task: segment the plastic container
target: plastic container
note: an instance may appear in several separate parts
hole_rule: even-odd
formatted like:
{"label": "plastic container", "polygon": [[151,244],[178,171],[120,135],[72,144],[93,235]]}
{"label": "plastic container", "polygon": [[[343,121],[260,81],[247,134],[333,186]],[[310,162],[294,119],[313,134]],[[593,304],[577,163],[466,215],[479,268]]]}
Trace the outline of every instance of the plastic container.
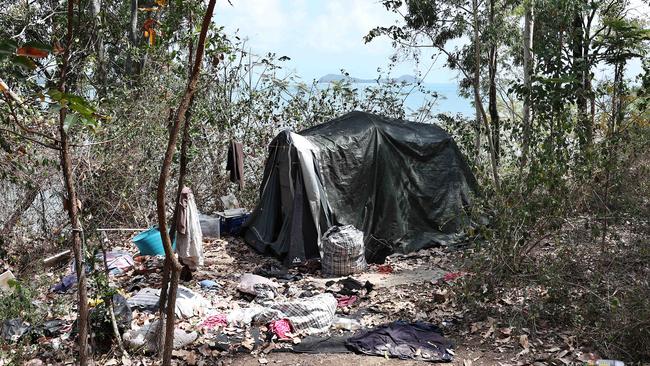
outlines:
{"label": "plastic container", "polygon": [[617,360],[610,360],[601,359],[597,360],[595,365],[600,366],[624,366],[624,362]]}
{"label": "plastic container", "polygon": [[333,322],[333,327],[336,329],[348,330],[352,331],[356,330],[361,329],[361,324],[358,320],[349,318],[335,318]]}
{"label": "plastic container", "polygon": [[246,213],[239,216],[231,217],[221,217],[221,224],[222,232],[231,235],[238,235],[241,230],[241,227],[251,214]]}
{"label": "plastic container", "polygon": [[203,237],[219,239],[220,237],[220,219],[221,218],[202,214],[199,214],[199,218],[201,230]]}
{"label": "plastic container", "polygon": [[[164,249],[160,232],[155,226],[151,228],[138,234],[132,240],[139,250],[141,255],[165,255]],[[172,247],[175,249],[175,240]]]}
{"label": "plastic container", "polygon": [[13,288],[9,285],[9,281],[11,280],[15,280],[15,278],[11,271],[8,270],[1,274],[0,275],[0,291],[12,292]]}

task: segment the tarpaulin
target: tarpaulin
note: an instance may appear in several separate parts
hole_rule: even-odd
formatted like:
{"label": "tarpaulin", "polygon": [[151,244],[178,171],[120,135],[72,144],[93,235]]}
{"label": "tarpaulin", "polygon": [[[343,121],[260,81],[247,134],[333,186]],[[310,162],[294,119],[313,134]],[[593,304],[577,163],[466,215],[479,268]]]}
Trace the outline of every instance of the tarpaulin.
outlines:
{"label": "tarpaulin", "polygon": [[[428,247],[447,244],[458,239],[459,230],[470,221],[465,213],[471,202],[471,195],[477,189],[476,181],[465,160],[451,136],[438,126],[392,119],[362,112],[351,112],[341,117],[298,133],[314,146],[300,153],[296,152],[305,141],[296,142],[296,135],[284,130],[271,142],[258,205],[245,225],[244,237],[248,243],[260,251],[274,253],[291,263],[319,257],[319,236],[333,225],[352,225],[364,232],[366,259],[380,263],[386,256],[395,252],[406,253]],[[310,153],[309,161],[301,158]]]}

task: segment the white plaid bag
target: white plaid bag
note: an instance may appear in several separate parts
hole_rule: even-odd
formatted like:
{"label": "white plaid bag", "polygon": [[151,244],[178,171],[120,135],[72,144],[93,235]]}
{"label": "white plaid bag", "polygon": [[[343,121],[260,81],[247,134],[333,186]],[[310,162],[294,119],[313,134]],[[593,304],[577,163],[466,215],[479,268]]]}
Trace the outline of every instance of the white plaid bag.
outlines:
{"label": "white plaid bag", "polygon": [[344,276],[363,271],[367,268],[367,263],[365,257],[363,232],[350,225],[344,226],[333,226],[323,235],[322,242],[322,246],[323,256],[321,260],[323,275],[328,277],[335,276]]}

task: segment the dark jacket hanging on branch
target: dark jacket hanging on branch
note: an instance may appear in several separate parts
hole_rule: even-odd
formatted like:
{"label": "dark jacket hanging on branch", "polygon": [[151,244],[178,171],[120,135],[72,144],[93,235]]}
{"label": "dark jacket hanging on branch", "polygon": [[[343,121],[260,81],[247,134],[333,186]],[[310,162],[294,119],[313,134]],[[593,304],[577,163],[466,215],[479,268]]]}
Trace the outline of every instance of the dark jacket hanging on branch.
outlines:
{"label": "dark jacket hanging on branch", "polygon": [[231,141],[229,145],[227,161],[226,170],[230,170],[230,178],[231,182],[239,184],[240,189],[243,189],[244,185],[243,172],[243,151],[242,144],[238,142]]}

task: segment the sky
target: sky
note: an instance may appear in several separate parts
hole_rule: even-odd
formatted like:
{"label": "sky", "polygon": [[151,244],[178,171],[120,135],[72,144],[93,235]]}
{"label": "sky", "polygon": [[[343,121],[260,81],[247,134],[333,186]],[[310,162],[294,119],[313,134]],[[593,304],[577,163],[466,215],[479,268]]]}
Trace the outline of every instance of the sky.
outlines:
{"label": "sky", "polygon": [[[365,45],[363,38],[374,26],[392,24],[398,19],[396,15],[386,10],[378,0],[231,0],[232,6],[226,1],[218,1],[213,20],[218,24],[224,26],[228,35],[237,30],[239,35],[249,37],[248,45],[254,53],[261,54],[271,51],[279,56],[287,56],[292,59],[284,64],[286,68],[294,71],[305,80],[317,79],[329,73],[338,74],[342,68],[355,77],[372,79],[378,77],[377,68],[385,69],[394,51],[389,40],[385,38],[378,38]],[[426,80],[430,82],[449,82],[453,80],[448,71],[439,66],[437,71],[432,69]],[[407,61],[399,64],[391,75],[397,77],[406,74],[414,74],[415,62]],[[423,71],[429,68],[431,61],[429,57]]]}
{"label": "sky", "polygon": [[[284,63],[284,68],[293,71],[304,80],[317,79],[329,73],[339,74],[341,69],[345,69],[351,76],[370,79],[378,77],[377,68],[385,70],[389,63],[389,58],[394,52],[390,41],[384,37],[380,37],[367,44],[362,39],[368,32],[377,25],[387,26],[393,24],[398,20],[398,16],[386,10],[379,0],[230,0],[232,5],[224,0],[218,2],[212,21],[225,27],[227,34],[233,34],[237,30],[239,35],[248,38],[247,44],[252,52],[260,55],[270,52],[275,52],[277,56],[287,56],[292,59]],[[430,83],[454,83],[457,75],[443,66],[442,58],[434,63],[429,52],[424,58],[419,68],[422,74],[431,68],[424,80]],[[391,76],[396,77],[406,74],[416,74],[416,64],[412,61],[403,61],[392,71]],[[642,71],[638,60],[628,67],[627,76],[631,77]],[[637,11],[650,17],[650,9],[639,0],[635,0]],[[604,68],[596,78],[606,76],[610,71]]]}

